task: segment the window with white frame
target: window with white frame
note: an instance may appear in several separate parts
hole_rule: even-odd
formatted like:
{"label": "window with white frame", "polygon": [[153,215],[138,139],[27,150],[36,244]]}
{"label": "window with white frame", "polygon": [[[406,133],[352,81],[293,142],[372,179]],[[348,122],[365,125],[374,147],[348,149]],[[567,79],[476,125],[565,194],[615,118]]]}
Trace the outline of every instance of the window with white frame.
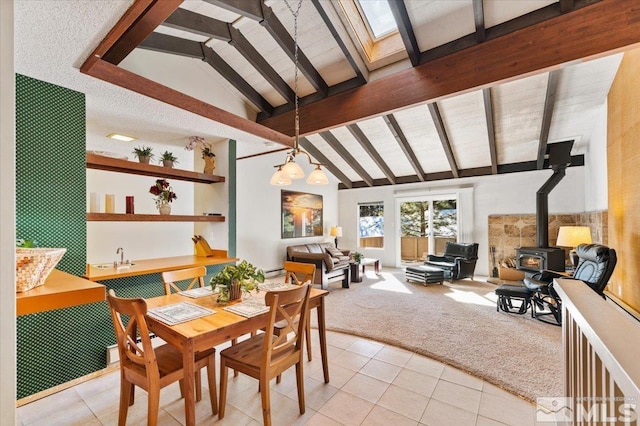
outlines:
{"label": "window with white frame", "polygon": [[358,208],[359,212],[358,225],[358,247],[363,248],[384,248],[384,206],[383,202],[372,202],[370,203],[359,203]]}

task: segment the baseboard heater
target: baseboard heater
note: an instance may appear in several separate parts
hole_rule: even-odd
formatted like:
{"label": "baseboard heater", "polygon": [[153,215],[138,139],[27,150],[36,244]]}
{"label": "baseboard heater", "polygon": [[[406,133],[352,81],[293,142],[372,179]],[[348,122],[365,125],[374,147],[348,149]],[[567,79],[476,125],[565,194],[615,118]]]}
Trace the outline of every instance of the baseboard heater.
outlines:
{"label": "baseboard heater", "polygon": [[[106,350],[107,362],[107,366],[115,364],[119,362],[119,354],[117,344],[107,346]],[[151,333],[150,336],[152,344],[154,348],[159,346],[165,343],[162,339],[158,338],[155,334]],[[141,342],[141,338],[137,337],[136,341],[139,345]]]}

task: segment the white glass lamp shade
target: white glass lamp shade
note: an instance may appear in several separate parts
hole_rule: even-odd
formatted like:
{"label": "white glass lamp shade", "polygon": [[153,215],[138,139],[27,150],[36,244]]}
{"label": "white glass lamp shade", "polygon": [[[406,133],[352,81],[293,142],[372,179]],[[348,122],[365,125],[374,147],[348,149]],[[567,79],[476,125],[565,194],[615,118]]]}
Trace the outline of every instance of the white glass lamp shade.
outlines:
{"label": "white glass lamp shade", "polygon": [[342,228],[339,226],[332,226],[330,229],[330,236],[337,237],[341,237],[342,235]]}
{"label": "white glass lamp shade", "polygon": [[291,179],[300,179],[305,176],[304,172],[300,166],[294,160],[290,160],[283,166],[282,171]]}
{"label": "white glass lamp shade", "polygon": [[311,185],[326,185],[329,183],[328,179],[326,175],[320,168],[320,166],[317,166],[316,169],[311,172],[307,180],[307,183]]}
{"label": "white glass lamp shade", "polygon": [[291,184],[292,182],[288,175],[287,174],[283,172],[282,167],[279,167],[277,171],[272,175],[270,182],[271,185],[280,186],[286,186]]}
{"label": "white glass lamp shade", "polygon": [[585,226],[560,226],[556,246],[575,248],[580,244],[588,244],[592,243],[590,228]]}

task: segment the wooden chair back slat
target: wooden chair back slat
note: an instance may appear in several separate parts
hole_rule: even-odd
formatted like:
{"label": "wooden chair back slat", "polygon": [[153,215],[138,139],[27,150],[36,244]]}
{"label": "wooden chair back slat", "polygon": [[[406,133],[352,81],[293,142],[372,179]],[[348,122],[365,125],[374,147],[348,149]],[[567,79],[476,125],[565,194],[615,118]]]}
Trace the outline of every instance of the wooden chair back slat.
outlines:
{"label": "wooden chair back slat", "polygon": [[[194,287],[197,282],[200,288],[205,286],[204,279],[207,272],[205,266],[200,266],[198,267],[190,268],[172,271],[166,271],[161,274],[165,289],[165,294],[168,295],[174,292],[180,292],[184,290],[188,290]],[[175,283],[188,280],[191,280],[189,284],[186,288],[182,288]]]}
{"label": "wooden chair back slat", "polygon": [[296,285],[302,285],[308,281],[312,283],[314,282],[316,268],[315,264],[299,262],[286,261],[284,262],[285,276],[285,282],[287,282]]}

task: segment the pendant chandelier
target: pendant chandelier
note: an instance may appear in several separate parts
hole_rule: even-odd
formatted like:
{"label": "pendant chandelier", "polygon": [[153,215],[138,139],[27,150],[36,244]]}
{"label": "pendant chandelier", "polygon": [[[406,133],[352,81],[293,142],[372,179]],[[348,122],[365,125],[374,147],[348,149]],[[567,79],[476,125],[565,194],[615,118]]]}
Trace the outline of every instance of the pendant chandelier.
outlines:
{"label": "pendant chandelier", "polygon": [[302,0],[298,1],[297,9],[294,11],[290,5],[288,0],[285,0],[285,4],[294,17],[294,62],[295,66],[294,81],[295,132],[293,149],[286,154],[285,162],[275,166],[277,169],[271,178],[270,184],[278,186],[286,186],[291,184],[292,180],[304,178],[305,174],[301,167],[296,162],[296,156],[303,155],[307,157],[308,163],[316,167],[310,174],[306,182],[311,185],[327,185],[329,182],[327,177],[321,168],[322,164],[313,161],[310,155],[299,147],[299,116],[298,93],[298,24],[298,18],[302,2]]}

